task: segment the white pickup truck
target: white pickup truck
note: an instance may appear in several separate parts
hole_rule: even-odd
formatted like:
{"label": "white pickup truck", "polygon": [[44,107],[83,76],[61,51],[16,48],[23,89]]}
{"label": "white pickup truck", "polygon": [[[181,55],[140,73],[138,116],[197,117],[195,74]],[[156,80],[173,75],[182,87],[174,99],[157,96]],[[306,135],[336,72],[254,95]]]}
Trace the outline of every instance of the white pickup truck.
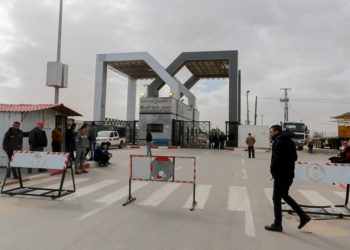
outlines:
{"label": "white pickup truck", "polygon": [[123,148],[125,144],[125,137],[120,137],[118,132],[116,131],[99,131],[97,134],[96,143],[98,147],[102,142],[108,142],[110,143],[112,147],[118,146],[119,148]]}

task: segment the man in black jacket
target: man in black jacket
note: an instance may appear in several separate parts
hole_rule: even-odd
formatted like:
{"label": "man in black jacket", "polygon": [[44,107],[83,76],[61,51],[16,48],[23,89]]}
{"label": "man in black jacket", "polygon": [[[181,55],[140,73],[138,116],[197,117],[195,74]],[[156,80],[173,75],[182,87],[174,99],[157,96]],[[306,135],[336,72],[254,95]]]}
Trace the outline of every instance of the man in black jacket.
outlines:
{"label": "man in black jacket", "polygon": [[271,126],[271,135],[274,142],[272,148],[272,153],[270,170],[273,178],[274,178],[273,194],[274,212],[275,220],[273,224],[265,226],[265,230],[281,232],[282,230],[282,215],[281,198],[297,213],[300,218],[300,223],[297,229],[300,229],[306,225],[311,219],[300,207],[296,202],[289,194],[289,189],[293,182],[294,176],[295,161],[297,160],[296,146],[292,140],[294,134],[287,130],[282,132],[282,128],[278,125]]}
{"label": "man in black jacket", "polygon": [[[44,124],[42,121],[38,121],[36,124],[35,128],[32,129],[29,134],[29,140],[30,150],[33,151],[40,151],[40,152],[44,151],[44,148],[47,147],[47,137],[45,131],[43,130]],[[42,169],[37,170],[40,172],[45,172],[48,170]],[[32,173],[32,169],[30,167],[28,170],[28,173]]]}
{"label": "man in black jacket", "polygon": [[[14,150],[22,150],[24,133],[20,130],[20,123],[18,122],[14,122],[12,127],[6,132],[3,141],[3,148],[6,153],[7,153],[8,159],[8,164],[9,166],[13,153]],[[18,176],[16,168],[11,168],[12,174],[14,178],[14,179],[18,179]],[[10,178],[11,173],[9,167],[7,173],[7,178]]]}

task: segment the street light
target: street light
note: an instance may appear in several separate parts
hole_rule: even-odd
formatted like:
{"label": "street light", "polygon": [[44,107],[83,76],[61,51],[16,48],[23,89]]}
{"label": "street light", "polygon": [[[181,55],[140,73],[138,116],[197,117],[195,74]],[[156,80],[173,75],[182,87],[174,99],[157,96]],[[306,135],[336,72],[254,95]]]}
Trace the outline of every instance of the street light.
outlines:
{"label": "street light", "polygon": [[249,116],[249,96],[250,90],[248,90],[246,91],[247,101],[247,125],[251,124],[250,123]]}

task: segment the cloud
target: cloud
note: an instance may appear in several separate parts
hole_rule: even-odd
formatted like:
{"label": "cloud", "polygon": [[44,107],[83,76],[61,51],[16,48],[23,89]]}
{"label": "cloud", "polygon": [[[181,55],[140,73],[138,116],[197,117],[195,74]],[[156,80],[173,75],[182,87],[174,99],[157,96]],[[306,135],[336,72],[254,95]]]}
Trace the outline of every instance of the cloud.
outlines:
{"label": "cloud", "polygon": [[[310,98],[319,99],[349,99],[350,89],[349,80],[350,36],[347,25],[350,21],[350,2],[345,0],[328,1],[324,0],[296,1],[256,0],[240,1],[224,0],[212,1],[208,0],[178,1],[151,0],[147,1],[135,0],[124,1],[112,0],[97,1],[65,0],[63,17],[62,52],[62,62],[69,64],[69,88],[61,90],[60,101],[84,114],[84,119],[92,119],[96,54],[136,51],[148,51],[166,67],[182,51],[225,50],[239,50],[239,66],[242,71],[242,122],[246,120],[245,90],[251,90],[250,99],[251,121],[254,102],[254,97],[258,95],[258,114],[264,114],[264,123],[271,124],[279,122],[283,116],[282,105],[278,99],[268,100],[260,97],[269,97],[278,98],[282,96],[281,87],[291,87],[290,99]],[[58,1],[42,0],[24,0],[2,1],[0,7],[0,102],[16,102],[49,103],[53,101],[53,89],[45,86],[46,62],[56,60],[58,12]],[[193,92],[197,95],[198,105],[202,119],[209,120],[223,128],[228,115],[228,81],[202,80],[194,87]],[[330,122],[330,117],[348,111],[348,105],[340,104],[291,101],[290,119],[308,121],[310,129],[333,131],[337,128]],[[126,79],[113,73],[109,73],[107,116],[122,119],[126,119]],[[143,82],[138,84],[138,97],[144,89]],[[161,94],[166,95],[168,90],[164,89]]]}

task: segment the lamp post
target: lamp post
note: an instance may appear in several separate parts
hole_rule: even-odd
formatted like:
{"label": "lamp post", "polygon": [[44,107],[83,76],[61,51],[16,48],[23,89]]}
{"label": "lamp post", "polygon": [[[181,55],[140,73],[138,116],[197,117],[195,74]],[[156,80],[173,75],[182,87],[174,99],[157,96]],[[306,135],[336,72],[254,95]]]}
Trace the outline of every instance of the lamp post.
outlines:
{"label": "lamp post", "polygon": [[250,123],[249,116],[249,96],[250,90],[248,90],[246,91],[247,103],[247,125],[251,124]]}
{"label": "lamp post", "polygon": [[[60,62],[61,58],[61,42],[62,24],[62,14],[63,0],[60,0],[59,18],[58,36],[57,51],[57,62]],[[54,103],[57,104],[58,104],[59,100],[59,88],[61,87],[56,86],[55,89],[55,96]]]}

